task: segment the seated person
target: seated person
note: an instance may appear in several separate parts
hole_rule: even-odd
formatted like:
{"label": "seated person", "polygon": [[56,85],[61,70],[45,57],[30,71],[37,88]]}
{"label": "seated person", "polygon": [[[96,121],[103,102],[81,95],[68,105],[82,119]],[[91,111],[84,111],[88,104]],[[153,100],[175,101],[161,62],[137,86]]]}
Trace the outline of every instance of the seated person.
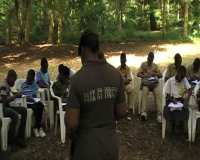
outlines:
{"label": "seated person", "polygon": [[53,85],[53,90],[55,95],[61,98],[63,103],[67,103],[68,95],[69,80],[70,72],[69,68],[65,66],[60,67],[58,68],[59,70],[59,74],[57,80]]}
{"label": "seated person", "polygon": [[67,67],[69,71],[69,78],[71,78],[75,73],[75,71],[66,66],[62,64],[61,63],[58,67],[58,72],[57,81],[58,79],[58,78],[62,71],[63,67]]}
{"label": "seated person", "polygon": [[27,96],[27,106],[33,110],[35,117],[35,122],[34,133],[35,137],[45,137],[46,135],[42,128],[42,118],[44,109],[44,105],[39,101],[36,100],[36,95],[39,88],[35,81],[35,71],[33,70],[29,70],[27,74],[27,76],[26,81],[22,84],[21,89],[22,94],[26,96]]}
{"label": "seated person", "polygon": [[126,64],[127,59],[126,58],[126,54],[124,53],[122,53],[120,57],[121,65],[117,68],[121,74],[124,81],[125,87],[125,92],[127,96],[127,100],[129,108],[130,109],[135,109],[133,108],[134,104],[134,93],[133,86],[134,88],[133,83],[133,77],[131,71],[131,70]]}
{"label": "seated person", "polygon": [[[191,96],[191,87],[187,79],[186,78],[186,68],[183,66],[181,66],[177,71],[176,75],[168,80],[165,85],[164,90],[166,97],[166,105],[164,109],[164,115],[165,119],[172,123],[172,131],[174,131],[175,127],[175,125],[180,125],[187,120],[188,120],[189,115],[188,106],[189,97]],[[181,104],[183,104],[182,107],[176,108],[169,107],[169,104],[177,104],[178,102]]]}
{"label": "seated person", "polygon": [[40,72],[39,70],[36,74],[35,80],[36,78],[36,82],[40,88],[49,88],[50,84],[50,77],[48,71],[48,62],[46,58],[42,58],[41,61],[41,65]]}
{"label": "seated person", "polygon": [[[11,87],[13,87],[17,78],[17,75],[15,71],[13,70],[9,70],[6,78],[2,84],[0,86],[0,103],[4,104],[3,105],[3,113],[5,117],[7,117],[11,118],[11,122],[9,131],[8,136],[8,143],[11,144],[12,148],[14,149],[16,145],[19,145],[21,147],[26,147],[25,138],[25,130],[26,126],[27,112],[26,108],[20,107],[14,107],[10,106],[10,102],[14,101],[16,98],[20,98],[21,97],[21,93],[17,93],[13,94],[11,91]],[[19,118],[18,114],[22,115],[21,116],[21,121]],[[20,124],[19,129],[18,127],[19,122],[20,120]],[[18,129],[18,131],[16,135],[17,127]]]}
{"label": "seated person", "polygon": [[143,95],[142,96],[141,120],[147,120],[147,99],[149,92],[149,91],[153,92],[156,104],[157,112],[157,118],[158,122],[161,122],[161,94],[159,90],[158,83],[159,85],[159,78],[163,77],[158,67],[154,62],[153,64],[154,58],[154,53],[150,52],[148,55],[147,62],[142,63],[142,64],[137,75],[138,77],[142,78],[141,87]]}
{"label": "seated person", "polygon": [[166,81],[170,78],[174,76],[175,76],[176,73],[179,67],[181,66],[182,62],[182,58],[180,54],[178,52],[174,57],[174,62],[175,63],[171,64],[168,65],[166,74],[164,78],[165,78],[165,82]]}
{"label": "seated person", "polygon": [[[192,83],[192,81],[197,81],[195,80],[200,81],[200,59],[198,58],[196,58],[193,63],[193,64],[188,67],[187,72],[187,77],[190,83]],[[196,85],[195,83],[194,85]]]}
{"label": "seated person", "polygon": [[196,86],[194,90],[194,92],[196,104],[200,112],[200,84],[199,84],[197,85]]}

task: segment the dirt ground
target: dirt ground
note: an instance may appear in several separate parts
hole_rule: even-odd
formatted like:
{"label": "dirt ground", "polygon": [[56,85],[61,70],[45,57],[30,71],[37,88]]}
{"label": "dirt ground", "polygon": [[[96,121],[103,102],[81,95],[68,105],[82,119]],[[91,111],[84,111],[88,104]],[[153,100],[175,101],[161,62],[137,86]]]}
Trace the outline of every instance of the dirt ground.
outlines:
{"label": "dirt ground", "polygon": [[[164,143],[161,138],[161,125],[156,122],[155,113],[151,113],[147,122],[141,122],[137,115],[132,116],[132,120],[123,120],[118,125],[118,131],[120,142],[120,160],[183,160],[181,159],[190,160],[198,160],[200,157],[199,146],[200,148],[200,137],[197,137],[196,143],[191,145],[187,141],[187,135],[183,133],[176,136],[167,135]],[[52,79],[56,77],[58,64],[62,63],[71,67],[75,70],[79,69],[81,65],[80,60],[77,56],[77,45],[64,45],[60,47],[53,46],[46,44],[43,45],[39,45],[29,46],[21,48],[17,47],[10,47],[0,46],[0,81],[4,78],[5,74],[9,69],[14,68],[17,72],[20,78],[25,76],[28,69],[32,68],[37,70],[39,67],[41,57],[47,57],[49,61],[49,68]],[[178,52],[182,54],[186,64],[191,63],[194,57],[200,57],[200,44],[184,43],[150,42],[130,42],[128,43],[111,43],[102,45],[102,50],[106,55],[107,60],[115,66],[119,65],[119,56],[121,51],[125,51],[130,57],[131,60],[128,59],[128,64],[134,68],[138,67],[140,63],[146,59],[146,56],[149,51],[155,51],[157,59],[156,60],[162,68],[172,61],[174,54]],[[7,153],[10,157],[11,160],[66,160],[68,149],[67,145],[60,144],[59,133],[56,137],[53,131],[47,131],[48,134],[46,138],[42,139],[30,138],[28,141],[28,147],[15,153]]]}
{"label": "dirt ground", "polygon": [[[195,144],[190,145],[187,140],[187,134],[183,133],[175,136],[172,136],[168,131],[165,141],[162,141],[161,136],[161,125],[156,122],[155,118],[156,114],[151,113],[148,122],[141,122],[138,116],[132,116],[132,120],[124,120],[119,123],[117,132],[119,136],[120,144],[120,160],[184,160],[199,160],[200,154],[199,150],[200,144],[200,137],[197,137]],[[68,150],[68,146],[60,144],[59,135],[55,136],[52,132],[48,132],[48,136],[46,138],[42,139],[31,138],[28,142],[28,147],[15,153],[12,153],[10,159],[13,160],[67,160]]]}

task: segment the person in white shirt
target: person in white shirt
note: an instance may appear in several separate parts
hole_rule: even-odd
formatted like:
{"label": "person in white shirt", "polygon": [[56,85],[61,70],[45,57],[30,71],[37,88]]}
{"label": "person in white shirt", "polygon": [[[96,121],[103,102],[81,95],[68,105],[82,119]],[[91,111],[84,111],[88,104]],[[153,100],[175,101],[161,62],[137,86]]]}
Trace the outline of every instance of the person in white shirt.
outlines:
{"label": "person in white shirt", "polygon": [[[186,68],[183,66],[181,66],[178,70],[175,76],[168,79],[164,87],[164,93],[166,97],[166,105],[164,109],[164,118],[172,123],[172,130],[174,131],[176,125],[181,125],[187,120],[189,115],[188,106],[189,97],[191,96],[191,86],[186,78]],[[177,108],[175,108],[169,107],[169,104],[173,104],[175,105],[179,103],[180,104],[181,102],[182,106],[183,107]]]}

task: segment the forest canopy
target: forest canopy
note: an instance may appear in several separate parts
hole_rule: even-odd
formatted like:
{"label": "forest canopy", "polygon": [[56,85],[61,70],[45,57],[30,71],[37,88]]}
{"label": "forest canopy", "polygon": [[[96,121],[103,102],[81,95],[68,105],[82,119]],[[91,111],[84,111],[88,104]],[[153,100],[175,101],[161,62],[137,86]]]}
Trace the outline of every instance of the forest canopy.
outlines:
{"label": "forest canopy", "polygon": [[95,31],[100,35],[102,40],[109,41],[135,40],[138,39],[144,40],[165,39],[182,39],[190,37],[200,37],[200,0],[0,0],[0,43],[7,44],[16,43],[20,44],[29,43],[51,43],[60,44],[64,42],[76,42],[78,39],[81,31],[88,29]]}

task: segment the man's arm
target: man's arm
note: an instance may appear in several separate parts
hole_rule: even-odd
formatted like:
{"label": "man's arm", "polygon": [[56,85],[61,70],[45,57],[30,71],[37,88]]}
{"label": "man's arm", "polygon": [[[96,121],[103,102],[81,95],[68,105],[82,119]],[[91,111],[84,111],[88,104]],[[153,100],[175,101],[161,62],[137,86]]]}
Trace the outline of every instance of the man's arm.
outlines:
{"label": "man's arm", "polygon": [[143,78],[147,78],[149,76],[147,75],[149,74],[145,73],[143,64],[142,64],[139,69],[138,74],[137,72],[137,76],[143,79]]}
{"label": "man's arm", "polygon": [[2,103],[6,105],[13,101],[17,98],[21,96],[21,93],[17,93],[13,96],[1,95],[1,99]]}
{"label": "man's arm", "polygon": [[66,123],[67,125],[70,130],[70,131],[74,132],[78,127],[79,125],[80,109],[80,104],[78,96],[78,93],[76,88],[76,84],[72,83],[74,82],[72,81],[70,86],[69,93],[69,101],[68,103],[69,109],[66,113],[65,115],[66,119],[65,117]]}
{"label": "man's arm", "polygon": [[66,111],[65,117],[66,123],[68,128],[73,132],[77,129],[79,125],[79,121],[80,111],[79,109],[70,109]]}

